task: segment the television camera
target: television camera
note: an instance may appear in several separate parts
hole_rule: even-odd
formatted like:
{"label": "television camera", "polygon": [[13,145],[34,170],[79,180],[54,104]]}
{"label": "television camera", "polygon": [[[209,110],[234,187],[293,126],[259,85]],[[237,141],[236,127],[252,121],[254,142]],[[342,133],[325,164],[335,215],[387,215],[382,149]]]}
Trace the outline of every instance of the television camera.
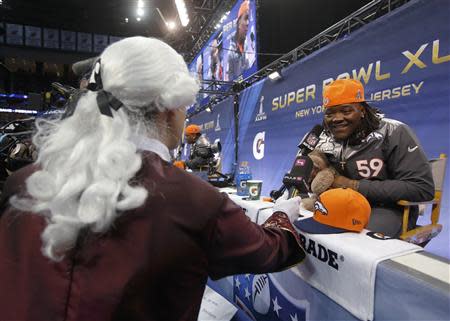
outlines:
{"label": "television camera", "polygon": [[13,172],[33,162],[37,157],[37,153],[35,148],[31,141],[31,137],[34,129],[34,118],[26,118],[11,121],[5,124],[0,127],[0,184],[2,185],[8,176]]}

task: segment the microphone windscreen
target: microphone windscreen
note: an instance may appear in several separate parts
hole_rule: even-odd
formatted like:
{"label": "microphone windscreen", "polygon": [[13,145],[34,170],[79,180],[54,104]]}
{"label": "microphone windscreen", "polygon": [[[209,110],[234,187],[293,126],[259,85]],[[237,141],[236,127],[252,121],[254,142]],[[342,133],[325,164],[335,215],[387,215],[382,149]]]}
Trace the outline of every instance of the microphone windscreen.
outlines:
{"label": "microphone windscreen", "polygon": [[311,131],[312,134],[313,132],[316,136],[320,136],[321,132],[322,134],[323,129],[324,129],[322,125],[316,124],[318,125],[315,125]]}
{"label": "microphone windscreen", "polygon": [[301,141],[298,146],[301,150],[302,153],[307,148],[308,152],[312,151],[317,145],[319,141],[320,134],[321,134],[323,130],[323,126],[321,125],[315,125],[310,132],[309,132],[305,135]]}

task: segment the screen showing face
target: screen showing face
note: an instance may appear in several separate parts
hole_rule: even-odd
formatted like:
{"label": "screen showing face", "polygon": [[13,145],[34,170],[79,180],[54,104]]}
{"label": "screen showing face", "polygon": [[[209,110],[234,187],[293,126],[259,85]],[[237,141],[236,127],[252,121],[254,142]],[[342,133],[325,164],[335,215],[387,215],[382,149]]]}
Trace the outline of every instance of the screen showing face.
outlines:
{"label": "screen showing face", "polygon": [[[257,71],[257,46],[256,23],[256,5],[254,0],[238,0],[217,29],[194,59],[189,66],[190,71],[201,81],[234,81],[245,78]],[[208,102],[207,94],[199,94],[196,106],[202,106]],[[206,90],[209,85],[204,83],[201,87]],[[208,89],[221,89],[216,84],[214,88],[209,87]]]}
{"label": "screen showing face", "polygon": [[254,0],[239,0],[233,7],[220,25],[190,65],[190,71],[199,74],[199,79],[210,80],[232,81],[241,78],[246,78],[257,70],[257,50],[256,19],[256,6]]}

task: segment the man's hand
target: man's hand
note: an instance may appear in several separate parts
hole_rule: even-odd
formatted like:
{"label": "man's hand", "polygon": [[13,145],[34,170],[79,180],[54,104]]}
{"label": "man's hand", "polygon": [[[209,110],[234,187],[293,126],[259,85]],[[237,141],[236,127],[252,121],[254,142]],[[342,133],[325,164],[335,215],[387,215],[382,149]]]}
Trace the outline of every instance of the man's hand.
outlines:
{"label": "man's hand", "polygon": [[350,188],[356,191],[358,191],[359,183],[359,181],[350,179],[344,176],[336,176],[332,185],[333,188]]}

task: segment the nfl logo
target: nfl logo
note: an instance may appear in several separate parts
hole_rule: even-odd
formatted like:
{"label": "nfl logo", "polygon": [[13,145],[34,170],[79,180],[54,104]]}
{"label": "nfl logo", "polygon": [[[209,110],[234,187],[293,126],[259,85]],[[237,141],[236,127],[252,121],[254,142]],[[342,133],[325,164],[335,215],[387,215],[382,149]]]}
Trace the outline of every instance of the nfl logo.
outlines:
{"label": "nfl logo", "polygon": [[313,135],[309,136],[306,138],[306,142],[310,145],[315,146],[317,143],[319,139],[315,136],[311,136]]}
{"label": "nfl logo", "polygon": [[323,105],[325,105],[329,104],[329,98],[328,97],[324,97],[323,100]]}
{"label": "nfl logo", "polygon": [[356,94],[356,99],[361,99],[362,97],[361,92],[358,90]]}

